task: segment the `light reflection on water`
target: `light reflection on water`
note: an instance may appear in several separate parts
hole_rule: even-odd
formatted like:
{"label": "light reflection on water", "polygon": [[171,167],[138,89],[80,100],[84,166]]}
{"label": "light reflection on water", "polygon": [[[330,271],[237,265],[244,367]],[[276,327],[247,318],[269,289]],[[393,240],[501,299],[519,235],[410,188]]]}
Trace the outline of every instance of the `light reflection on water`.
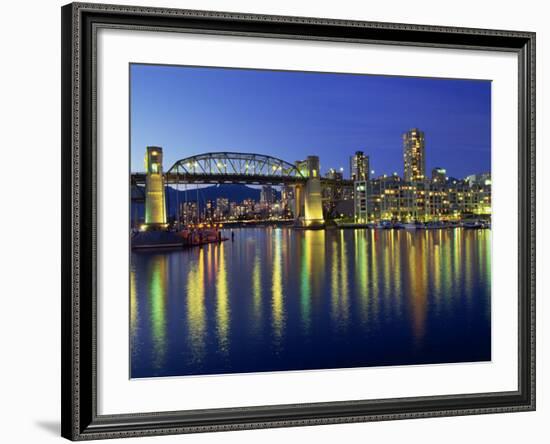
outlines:
{"label": "light reflection on water", "polygon": [[186,313],[187,327],[187,333],[189,340],[191,354],[194,362],[201,362],[204,353],[205,343],[206,317],[206,313],[204,301],[205,292],[204,277],[204,252],[201,248],[197,261],[189,269],[187,274],[186,285],[187,292],[179,296],[187,301]]}
{"label": "light reflection on water", "polygon": [[181,251],[132,253],[130,287],[131,377],[139,377],[367,366],[490,360],[490,316],[491,248],[490,231],[454,229],[413,231],[399,230],[336,230],[304,231],[287,228],[248,228],[235,230],[235,240]]}

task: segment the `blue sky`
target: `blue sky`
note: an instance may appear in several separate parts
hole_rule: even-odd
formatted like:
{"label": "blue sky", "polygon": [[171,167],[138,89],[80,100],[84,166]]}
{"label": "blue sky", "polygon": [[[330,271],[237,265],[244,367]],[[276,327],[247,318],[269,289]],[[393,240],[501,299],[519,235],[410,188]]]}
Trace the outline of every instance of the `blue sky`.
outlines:
{"label": "blue sky", "polygon": [[323,174],[330,168],[344,167],[346,178],[349,174],[349,156],[359,149],[368,154],[376,175],[394,173],[403,174],[402,133],[416,126],[426,133],[426,167],[429,173],[434,166],[445,167],[450,176],[461,178],[469,174],[490,171],[491,149],[491,82],[484,80],[461,80],[403,77],[234,69],[131,64],[131,171],[144,171],[143,161],[146,145],[163,146],[165,171],[178,159],[205,152],[231,151],[267,154],[292,162],[313,154],[319,156]]}

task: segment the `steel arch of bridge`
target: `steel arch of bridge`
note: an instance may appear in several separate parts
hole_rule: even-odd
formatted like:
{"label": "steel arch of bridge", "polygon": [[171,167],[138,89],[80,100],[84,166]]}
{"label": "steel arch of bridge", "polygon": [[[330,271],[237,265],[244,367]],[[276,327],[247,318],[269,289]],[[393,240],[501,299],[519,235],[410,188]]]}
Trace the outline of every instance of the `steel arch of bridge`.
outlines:
{"label": "steel arch of bridge", "polygon": [[167,177],[181,177],[185,180],[196,178],[219,180],[228,180],[257,182],[262,181],[297,182],[305,181],[307,177],[302,174],[295,165],[280,159],[266,155],[245,153],[225,152],[215,152],[202,154],[178,160],[166,173]]}

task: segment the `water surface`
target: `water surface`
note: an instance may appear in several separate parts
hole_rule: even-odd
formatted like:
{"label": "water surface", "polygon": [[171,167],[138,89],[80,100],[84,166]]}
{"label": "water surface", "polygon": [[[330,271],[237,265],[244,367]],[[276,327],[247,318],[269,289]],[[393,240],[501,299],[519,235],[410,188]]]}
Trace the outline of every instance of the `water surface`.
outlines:
{"label": "water surface", "polygon": [[169,252],[133,252],[131,256],[130,295],[131,378],[166,376],[439,363],[485,361],[491,359],[490,288],[491,279],[490,230],[443,229],[439,230],[339,230],[305,231],[288,228],[236,228],[234,241]]}

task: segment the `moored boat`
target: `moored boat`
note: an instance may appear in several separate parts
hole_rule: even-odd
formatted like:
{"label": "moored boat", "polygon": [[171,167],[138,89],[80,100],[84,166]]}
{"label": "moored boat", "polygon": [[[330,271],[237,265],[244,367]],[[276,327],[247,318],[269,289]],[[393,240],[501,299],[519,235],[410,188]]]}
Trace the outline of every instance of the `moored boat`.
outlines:
{"label": "moored boat", "polygon": [[475,220],[473,221],[464,221],[462,225],[463,228],[468,229],[478,229],[483,228],[483,224],[479,221]]}
{"label": "moored boat", "polygon": [[377,223],[375,227],[375,228],[382,229],[390,229],[392,228],[392,224],[391,222],[386,220],[383,220]]}

